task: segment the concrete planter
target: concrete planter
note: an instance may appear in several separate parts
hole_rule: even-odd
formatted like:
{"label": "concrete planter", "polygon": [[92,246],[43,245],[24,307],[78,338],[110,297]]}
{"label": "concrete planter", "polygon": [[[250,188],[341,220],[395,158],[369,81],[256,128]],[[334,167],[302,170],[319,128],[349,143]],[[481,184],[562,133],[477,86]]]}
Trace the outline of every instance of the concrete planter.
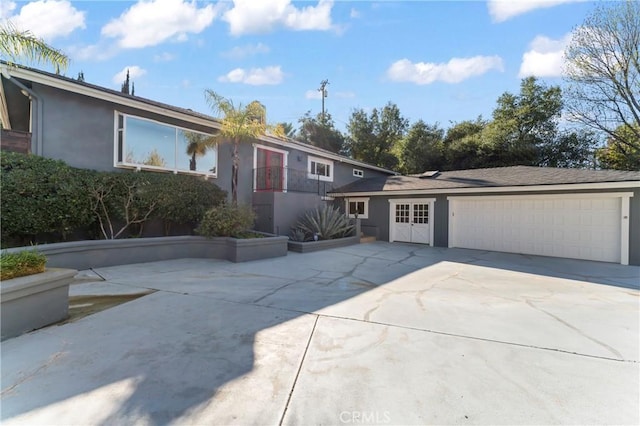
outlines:
{"label": "concrete planter", "polygon": [[360,243],[360,236],[352,236],[343,238],[328,240],[304,242],[288,241],[288,249],[291,251],[301,253],[306,253],[335,248],[343,247]]}
{"label": "concrete planter", "polygon": [[55,323],[68,317],[68,297],[69,285],[78,271],[70,269],[46,268],[45,272],[28,276],[20,277],[4,281],[0,284],[1,304],[1,336],[2,340]]}
{"label": "concrete planter", "polygon": [[264,238],[237,239],[235,238],[225,238],[227,250],[227,260],[234,262],[242,262],[270,258],[286,256],[288,250],[287,245],[288,237],[284,236],[273,236],[266,233]]}
{"label": "concrete planter", "polygon": [[[222,237],[214,238],[206,238],[198,236],[187,236],[144,238],[135,238],[119,240],[94,240],[38,245],[38,251],[47,257],[47,265],[54,267],[79,269],[80,270],[109,266],[185,258],[207,258],[222,259],[238,262],[283,256],[287,254],[287,237],[269,236],[264,238],[246,239],[238,239]],[[19,251],[25,248],[13,248],[6,251]]]}

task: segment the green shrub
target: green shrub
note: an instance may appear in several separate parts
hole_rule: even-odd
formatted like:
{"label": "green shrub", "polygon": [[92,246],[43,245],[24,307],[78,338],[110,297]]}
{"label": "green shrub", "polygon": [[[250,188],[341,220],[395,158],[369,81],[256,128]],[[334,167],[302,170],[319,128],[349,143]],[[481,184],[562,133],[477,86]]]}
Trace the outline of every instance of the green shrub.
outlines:
{"label": "green shrub", "polygon": [[31,155],[27,155],[3,151],[0,159],[1,169],[1,185],[0,189],[1,205],[1,229],[3,242],[12,240],[24,243],[34,242],[37,235],[57,233],[65,240],[67,235],[77,229],[88,227],[94,219],[91,209],[91,202],[86,190],[87,183],[91,178],[89,172],[69,167],[64,162]]}
{"label": "green shrub", "polygon": [[157,217],[163,220],[165,224],[165,234],[168,234],[169,229],[172,224],[187,224],[195,227],[203,218],[207,210],[224,202],[227,194],[217,186],[201,177],[186,175],[161,174],[158,183],[161,185],[159,203],[157,207]]}
{"label": "green shrub", "polygon": [[42,254],[34,250],[19,251],[21,252],[10,253],[4,252],[0,253],[0,280],[5,280],[44,272],[46,263],[46,257]]}
{"label": "green shrub", "polygon": [[163,220],[167,235],[171,225],[189,225],[191,230],[199,223],[207,210],[220,204],[226,197],[226,193],[213,184],[199,177],[166,173],[119,171],[115,172],[99,172],[73,168],[61,161],[3,151],[1,157],[1,229],[3,246],[17,246],[43,242],[65,241],[69,235],[84,237],[111,239],[143,234],[145,223],[154,219]]}
{"label": "green shrub", "polygon": [[253,226],[256,216],[250,206],[240,205],[236,206],[225,203],[211,209],[206,212],[200,224],[196,230],[198,234],[208,237],[239,237]]}
{"label": "green shrub", "polygon": [[106,239],[114,239],[123,236],[132,231],[131,227],[136,227],[138,236],[142,234],[144,224],[153,217],[159,205],[163,187],[159,181],[161,175],[146,172],[130,173],[120,173],[102,172],[96,174],[88,189],[92,202],[92,208],[102,236]]}
{"label": "green shrub", "polygon": [[348,218],[338,209],[328,205],[327,205],[307,211],[298,222],[295,228],[299,231],[293,231],[296,238],[300,238],[300,232],[304,233],[305,237],[304,241],[309,241],[313,240],[314,235],[317,235],[319,240],[324,240],[340,238],[352,235],[356,227],[351,224]]}

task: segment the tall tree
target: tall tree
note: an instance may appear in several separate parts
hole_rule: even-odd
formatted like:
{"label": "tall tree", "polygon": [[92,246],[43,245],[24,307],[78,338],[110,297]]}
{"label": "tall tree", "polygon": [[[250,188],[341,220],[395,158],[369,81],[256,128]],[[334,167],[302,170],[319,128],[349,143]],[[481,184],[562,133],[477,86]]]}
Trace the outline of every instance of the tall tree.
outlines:
{"label": "tall tree", "polygon": [[321,112],[314,117],[311,116],[311,112],[307,111],[303,117],[299,119],[300,127],[297,133],[297,139],[305,143],[336,153],[341,154],[345,154],[345,139],[341,132],[335,128],[335,124],[330,114],[325,111],[324,118]]}
{"label": "tall tree", "polygon": [[127,69],[126,76],[124,81],[121,86],[121,92],[125,94],[130,94],[130,76],[129,69]]}
{"label": "tall tree", "polygon": [[49,45],[42,39],[35,36],[29,31],[25,31],[19,30],[9,22],[0,24],[0,54],[3,59],[10,63],[23,61],[41,63],[45,63],[53,66],[56,73],[67,69],[69,62],[69,58],[61,51]]}
{"label": "tall tree", "polygon": [[429,125],[420,119],[410,127],[406,136],[401,142],[399,151],[400,163],[400,170],[406,174],[411,174],[420,173],[430,170],[442,170],[446,163],[443,140],[444,132],[437,124]]}
{"label": "tall tree", "polygon": [[536,165],[548,167],[573,168],[594,168],[596,164],[595,157],[595,152],[596,148],[599,143],[599,139],[595,133],[586,129],[580,129],[576,130],[566,130],[558,132],[557,136],[540,147],[538,158]]}
{"label": "tall tree", "polygon": [[485,166],[534,165],[538,163],[540,150],[543,145],[550,143],[557,137],[558,129],[558,122],[562,109],[562,100],[561,89],[557,86],[548,87],[537,81],[535,77],[529,77],[522,80],[519,95],[514,95],[507,92],[498,98],[497,106],[493,113],[493,121],[483,130],[481,152]]}
{"label": "tall tree", "polygon": [[[613,137],[609,137],[606,142],[606,146],[596,151],[596,156],[600,167],[604,168],[624,170],[640,170],[640,148],[631,147],[627,147],[617,142]],[[634,132],[627,126],[624,125],[617,128],[614,132],[620,138],[626,138],[633,139]],[[620,150],[624,147],[624,151]]]}
{"label": "tall tree", "polygon": [[250,141],[264,134],[269,130],[265,122],[265,112],[264,108],[260,103],[255,101],[250,103],[245,106],[241,104],[235,105],[232,100],[223,97],[219,94],[212,90],[208,89],[205,92],[205,97],[207,102],[214,111],[223,114],[220,133],[217,136],[217,138],[228,140],[232,143],[232,178],[231,182],[232,196],[232,203],[237,206],[238,198],[238,173],[240,165],[239,147],[241,143]]}
{"label": "tall tree", "polygon": [[[568,84],[566,95],[568,109],[571,118],[607,135],[608,145],[613,146],[617,155],[628,156],[631,165],[640,148],[640,2],[633,0],[620,2],[607,2],[597,8],[585,21],[582,26],[576,28],[573,32],[571,41],[564,54],[567,62],[566,77]],[[623,161],[610,164],[630,164]],[[622,127],[626,131],[617,131]]]}
{"label": "tall tree", "polygon": [[293,124],[289,122],[281,122],[276,124],[276,126],[280,127],[282,130],[284,137],[292,139],[296,139],[296,130]]}
{"label": "tall tree", "polygon": [[457,170],[483,167],[482,160],[480,157],[480,147],[482,139],[482,133],[488,122],[484,120],[479,116],[475,121],[468,120],[453,124],[447,131],[443,142],[446,159],[444,170]]}
{"label": "tall tree", "polygon": [[348,149],[353,158],[362,161],[384,168],[393,169],[398,166],[399,161],[394,152],[396,146],[404,136],[409,124],[408,120],[402,116],[397,105],[390,102],[380,110],[374,108],[369,115],[362,109],[353,110],[347,127],[348,131],[347,144]]}

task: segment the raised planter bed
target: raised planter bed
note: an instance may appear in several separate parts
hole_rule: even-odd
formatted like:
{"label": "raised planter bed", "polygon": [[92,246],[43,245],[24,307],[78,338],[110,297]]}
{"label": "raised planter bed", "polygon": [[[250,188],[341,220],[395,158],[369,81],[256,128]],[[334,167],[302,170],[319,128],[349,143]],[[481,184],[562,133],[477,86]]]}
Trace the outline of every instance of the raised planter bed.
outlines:
{"label": "raised planter bed", "polygon": [[[47,265],[54,267],[79,269],[80,270],[100,267],[184,258],[209,258],[229,260],[233,262],[239,262],[284,256],[287,254],[287,237],[266,234],[264,238],[242,239],[229,238],[225,237],[207,238],[196,236],[187,236],[144,238],[137,238],[118,240],[94,240],[38,245],[37,249],[47,257]],[[13,248],[6,251],[20,251],[26,248]]]}
{"label": "raised planter bed", "polygon": [[71,269],[47,268],[46,272],[2,281],[0,286],[1,304],[1,336],[2,340],[64,320],[68,315],[68,299],[69,285],[78,271]]}
{"label": "raised planter bed", "polygon": [[352,236],[343,238],[328,240],[304,242],[288,241],[288,249],[291,251],[301,253],[306,253],[335,248],[343,247],[360,243],[360,236]]}

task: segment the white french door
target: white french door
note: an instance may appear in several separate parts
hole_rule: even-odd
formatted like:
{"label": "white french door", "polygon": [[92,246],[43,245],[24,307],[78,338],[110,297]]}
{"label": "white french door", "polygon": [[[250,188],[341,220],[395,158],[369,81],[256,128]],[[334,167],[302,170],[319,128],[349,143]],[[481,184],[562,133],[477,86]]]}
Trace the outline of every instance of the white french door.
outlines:
{"label": "white french door", "polygon": [[433,245],[433,219],[432,221],[434,199],[404,199],[402,200],[389,200],[390,204],[390,226],[389,241],[394,241],[427,244]]}

